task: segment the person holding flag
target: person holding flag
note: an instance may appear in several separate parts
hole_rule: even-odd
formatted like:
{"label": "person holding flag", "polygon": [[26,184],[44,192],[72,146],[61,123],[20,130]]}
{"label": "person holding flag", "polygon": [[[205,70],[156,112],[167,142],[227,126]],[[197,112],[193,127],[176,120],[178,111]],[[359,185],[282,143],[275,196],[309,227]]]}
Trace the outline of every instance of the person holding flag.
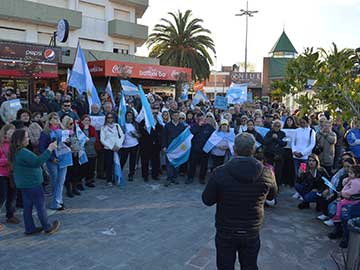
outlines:
{"label": "person holding flag", "polygon": [[[163,130],[162,139],[162,148],[164,153],[167,153],[166,158],[167,180],[165,184],[167,188],[171,183],[178,184],[180,183],[176,180],[177,174],[177,167],[173,166],[175,165],[170,162],[168,155],[168,149],[173,142],[177,139],[186,128],[185,124],[179,122],[179,111],[175,111],[171,110],[170,113],[171,118],[171,122],[167,123],[165,126]],[[179,166],[182,164],[178,164]]]}
{"label": "person holding flag", "polygon": [[101,127],[100,136],[100,140],[104,147],[106,173],[106,177],[108,185],[112,186],[114,182],[113,175],[115,164],[114,159],[115,155],[117,155],[123,144],[125,136],[119,124],[115,123],[115,115],[112,113],[107,113],[105,117],[105,121],[104,126]]}
{"label": "person holding flag", "polygon": [[95,169],[97,157],[97,153],[101,150],[101,146],[98,135],[94,126],[91,125],[91,119],[89,115],[84,115],[81,119],[79,126],[86,137],[88,137],[88,141],[85,142],[84,149],[87,156],[88,162],[81,165],[82,176],[85,178],[85,185],[91,188],[95,187]]}
{"label": "person holding flag", "polygon": [[200,168],[199,181],[201,184],[205,184],[205,180],[208,164],[209,154],[203,151],[203,147],[210,137],[215,130],[213,126],[208,123],[203,114],[198,114],[197,123],[191,128],[191,132],[194,136],[192,140],[192,145],[189,163],[188,177],[185,183],[188,184],[192,183],[194,179],[196,167],[200,162]]}
{"label": "person holding flag", "polygon": [[226,153],[229,151],[233,155],[234,151],[233,150],[234,141],[235,137],[234,130],[230,129],[228,120],[225,119],[221,120],[219,129],[213,132],[202,150],[207,153],[211,152],[212,166],[212,171],[217,167],[223,164],[225,160]]}
{"label": "person holding flag", "polygon": [[144,182],[148,182],[149,170],[149,164],[151,161],[151,175],[153,180],[159,180],[160,168],[160,161],[161,141],[161,137],[163,130],[163,125],[157,120],[157,116],[159,113],[159,107],[154,107],[152,111],[154,118],[156,122],[155,129],[151,129],[150,135],[147,131],[145,124],[145,120],[142,120],[139,125],[140,137],[140,147],[141,163],[142,175]]}
{"label": "person holding flag", "polygon": [[127,161],[129,154],[130,156],[128,180],[128,181],[132,181],[135,173],[135,167],[136,163],[139,144],[139,140],[140,136],[138,125],[135,121],[133,110],[127,111],[125,116],[126,120],[124,127],[125,133],[125,138],[122,147],[120,151],[120,159],[121,169],[123,169]]}

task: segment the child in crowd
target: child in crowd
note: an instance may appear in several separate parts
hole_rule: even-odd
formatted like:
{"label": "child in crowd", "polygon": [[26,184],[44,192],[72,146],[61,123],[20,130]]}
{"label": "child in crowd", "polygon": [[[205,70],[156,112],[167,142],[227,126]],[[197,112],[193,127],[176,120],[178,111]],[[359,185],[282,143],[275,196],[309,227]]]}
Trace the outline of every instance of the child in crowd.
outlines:
{"label": "child in crowd", "polygon": [[354,195],[360,194],[360,165],[353,165],[350,169],[348,175],[349,173],[349,177],[345,178],[343,181],[343,187],[340,193],[341,198],[338,198],[338,202],[336,208],[336,215],[331,219],[335,222],[341,222],[341,218],[342,208],[347,205],[350,205],[355,204],[359,202],[359,200],[355,200],[351,198]]}

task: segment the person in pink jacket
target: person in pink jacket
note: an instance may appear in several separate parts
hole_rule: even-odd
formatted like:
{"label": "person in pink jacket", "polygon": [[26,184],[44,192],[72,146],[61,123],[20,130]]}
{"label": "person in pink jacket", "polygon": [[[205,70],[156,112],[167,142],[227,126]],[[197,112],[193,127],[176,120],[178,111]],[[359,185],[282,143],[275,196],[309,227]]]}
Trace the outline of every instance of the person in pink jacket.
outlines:
{"label": "person in pink jacket", "polygon": [[[12,224],[17,224],[21,222],[16,218],[14,214],[16,209],[15,207],[16,195],[16,190],[14,185],[12,181],[9,176],[10,176],[9,164],[7,159],[9,148],[9,142],[12,135],[15,130],[15,126],[11,124],[7,124],[2,127],[0,131],[0,210],[3,205],[6,201],[6,218],[7,218],[6,222]],[[0,230],[3,228],[2,224],[0,224]]]}
{"label": "person in pink jacket", "polygon": [[341,193],[339,194],[341,197],[338,202],[337,204],[336,215],[331,219],[335,222],[341,222],[341,218],[342,208],[343,206],[355,204],[359,202],[359,200],[353,200],[352,201],[351,196],[358,194],[360,194],[360,165],[353,165],[349,170],[348,177],[343,180],[343,187]]}

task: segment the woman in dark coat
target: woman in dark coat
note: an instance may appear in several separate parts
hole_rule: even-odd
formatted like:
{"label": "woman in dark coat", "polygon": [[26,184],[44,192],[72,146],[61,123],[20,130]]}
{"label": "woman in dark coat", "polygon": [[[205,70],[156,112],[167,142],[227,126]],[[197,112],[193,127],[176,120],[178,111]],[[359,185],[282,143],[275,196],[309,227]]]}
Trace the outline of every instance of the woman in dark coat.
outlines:
{"label": "woman in dark coat", "polygon": [[282,183],[282,177],[283,157],[284,147],[288,144],[284,139],[286,135],[281,129],[282,124],[280,120],[275,120],[272,125],[271,130],[265,135],[264,142],[264,151],[268,153],[273,157],[270,161],[273,164],[275,172],[275,177],[277,182],[278,188]]}
{"label": "woman in dark coat", "polygon": [[[284,148],[283,157],[283,161],[282,174],[281,172],[282,178],[282,183],[289,186],[293,187],[295,183],[295,172],[293,156],[291,148],[291,136],[287,136],[286,139],[287,144]],[[292,116],[290,116],[285,119],[283,129],[296,129],[297,127],[295,120]]]}

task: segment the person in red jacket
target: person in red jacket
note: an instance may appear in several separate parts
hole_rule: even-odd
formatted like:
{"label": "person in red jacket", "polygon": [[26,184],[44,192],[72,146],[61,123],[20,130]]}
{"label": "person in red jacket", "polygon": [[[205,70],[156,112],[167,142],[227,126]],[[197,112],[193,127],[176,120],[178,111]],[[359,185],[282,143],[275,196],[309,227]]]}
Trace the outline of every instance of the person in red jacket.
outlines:
{"label": "person in red jacket", "polygon": [[88,158],[88,162],[82,165],[81,166],[81,171],[82,175],[85,179],[85,185],[88,187],[95,187],[95,173],[97,154],[101,149],[101,144],[98,136],[95,127],[91,125],[91,120],[90,116],[85,114],[81,119],[79,125],[81,129],[89,139],[85,145],[85,151]]}
{"label": "person in red jacket", "polygon": [[[12,135],[15,130],[15,126],[11,124],[7,124],[2,127],[0,131],[0,210],[6,200],[6,218],[7,218],[6,222],[12,224],[19,224],[20,222],[14,215],[16,208],[15,209],[16,195],[16,189],[10,177],[10,172],[9,165],[7,157],[8,156],[10,139]],[[0,230],[2,230],[2,224],[0,224]]]}

